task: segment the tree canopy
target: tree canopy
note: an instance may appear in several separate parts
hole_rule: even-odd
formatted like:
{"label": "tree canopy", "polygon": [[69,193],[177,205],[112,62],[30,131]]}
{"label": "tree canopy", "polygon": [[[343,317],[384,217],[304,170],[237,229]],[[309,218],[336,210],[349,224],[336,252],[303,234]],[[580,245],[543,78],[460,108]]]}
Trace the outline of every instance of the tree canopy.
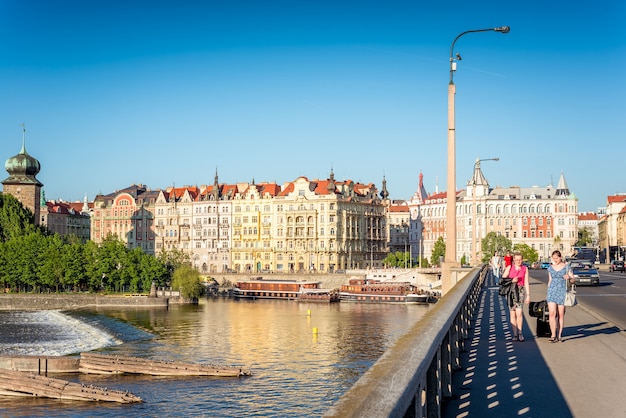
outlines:
{"label": "tree canopy", "polygon": [[483,252],[482,259],[483,262],[489,262],[490,259],[497,250],[501,254],[505,252],[513,249],[512,241],[503,235],[499,235],[492,231],[487,234],[481,241],[481,247]]}
{"label": "tree canopy", "polygon": [[0,282],[5,290],[22,292],[29,291],[113,291],[148,292],[153,281],[159,286],[164,286],[168,283],[175,268],[183,263],[185,259],[178,253],[170,257],[167,253],[158,259],[144,253],[140,248],[128,249],[123,242],[114,236],[108,236],[99,246],[91,241],[83,244],[75,237],[62,237],[57,234],[51,234],[44,228],[34,226],[32,214],[17,200],[8,194],[0,194]]}
{"label": "tree canopy", "polygon": [[446,247],[446,243],[441,235],[434,244],[430,262],[434,266],[440,264],[441,257],[445,257]]}

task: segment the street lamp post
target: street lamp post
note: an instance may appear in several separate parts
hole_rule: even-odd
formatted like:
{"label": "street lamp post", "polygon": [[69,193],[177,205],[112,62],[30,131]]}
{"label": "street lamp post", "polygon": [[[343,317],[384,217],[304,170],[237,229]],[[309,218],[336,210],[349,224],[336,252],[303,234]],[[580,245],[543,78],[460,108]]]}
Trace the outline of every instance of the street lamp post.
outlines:
{"label": "street lamp post", "polygon": [[[472,214],[473,212],[472,238],[471,242],[473,258],[473,264],[478,265],[481,259],[480,254],[480,238],[482,235],[479,230],[477,221],[478,219],[476,199],[476,184],[473,184],[474,187],[472,195],[473,207]],[[477,159],[474,165],[474,169],[473,178],[475,180],[476,173],[480,168],[480,163],[484,161],[499,161],[499,157],[495,157],[495,158]]]}
{"label": "street lamp post", "polygon": [[454,55],[454,47],[457,40],[462,36],[469,33],[493,31],[496,32],[507,33],[511,30],[507,25],[502,27],[483,29],[465,31],[458,35],[451,44],[450,53],[450,79],[448,89],[448,144],[447,167],[447,184],[446,225],[446,233],[447,237],[445,259],[447,263],[452,264],[457,262],[456,248],[457,244],[456,233],[457,229],[456,222],[456,181],[455,140],[455,86],[453,80],[453,75],[456,68],[456,61],[460,60],[461,56],[457,53],[456,58]]}

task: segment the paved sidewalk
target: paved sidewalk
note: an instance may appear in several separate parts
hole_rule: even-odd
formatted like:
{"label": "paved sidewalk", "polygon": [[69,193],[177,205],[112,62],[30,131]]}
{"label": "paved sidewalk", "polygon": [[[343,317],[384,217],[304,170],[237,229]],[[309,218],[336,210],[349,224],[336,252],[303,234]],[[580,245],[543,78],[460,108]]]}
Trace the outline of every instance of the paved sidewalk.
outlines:
{"label": "paved sidewalk", "polygon": [[[444,404],[442,417],[537,417],[558,418],[562,417],[599,418],[626,417],[626,333],[607,321],[585,308],[583,302],[566,310],[563,343],[550,343],[547,338],[536,338],[536,318],[530,317],[526,307],[524,317],[524,342],[511,342],[512,333],[508,321],[508,310],[505,299],[498,295],[498,289],[492,281],[488,281],[482,292],[479,310],[464,353],[461,359],[463,369],[453,373],[453,397]],[[545,300],[547,286],[531,277],[530,282],[531,301]]]}

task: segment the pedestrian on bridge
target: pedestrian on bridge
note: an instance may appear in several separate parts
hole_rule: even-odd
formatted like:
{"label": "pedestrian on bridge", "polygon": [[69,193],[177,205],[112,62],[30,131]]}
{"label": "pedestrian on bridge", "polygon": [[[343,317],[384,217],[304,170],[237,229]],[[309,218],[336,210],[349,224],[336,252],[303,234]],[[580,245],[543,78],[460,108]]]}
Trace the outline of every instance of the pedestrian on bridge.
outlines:
{"label": "pedestrian on bridge", "polygon": [[516,252],[513,257],[513,261],[512,265],[507,266],[501,278],[510,278],[513,284],[512,289],[509,293],[508,299],[510,310],[510,321],[513,333],[513,341],[524,342],[523,329],[523,304],[530,304],[529,281],[529,277],[528,268],[522,264],[523,258],[522,253]]}
{"label": "pedestrian on bridge", "polygon": [[494,278],[494,282],[497,286],[499,281],[502,261],[502,259],[498,253],[496,250],[490,260],[491,271]]}
{"label": "pedestrian on bridge", "polygon": [[565,298],[567,291],[568,281],[572,283],[575,281],[573,274],[568,264],[563,262],[562,255],[559,250],[554,250],[551,255],[552,263],[548,268],[548,275],[549,279],[546,299],[548,304],[549,316],[549,321],[551,333],[550,343],[562,342],[562,333],[564,326],[565,304]]}

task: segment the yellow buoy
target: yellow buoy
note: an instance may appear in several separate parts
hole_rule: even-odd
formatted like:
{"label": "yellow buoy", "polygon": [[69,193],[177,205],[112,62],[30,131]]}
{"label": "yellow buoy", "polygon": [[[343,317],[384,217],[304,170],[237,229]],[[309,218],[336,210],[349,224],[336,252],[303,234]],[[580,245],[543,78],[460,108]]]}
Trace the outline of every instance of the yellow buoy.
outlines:
{"label": "yellow buoy", "polygon": [[319,328],[315,327],[313,329],[313,334],[318,334],[318,329]]}
{"label": "yellow buoy", "polygon": [[309,308],[307,311],[307,315],[310,316],[311,316],[311,311]]}

